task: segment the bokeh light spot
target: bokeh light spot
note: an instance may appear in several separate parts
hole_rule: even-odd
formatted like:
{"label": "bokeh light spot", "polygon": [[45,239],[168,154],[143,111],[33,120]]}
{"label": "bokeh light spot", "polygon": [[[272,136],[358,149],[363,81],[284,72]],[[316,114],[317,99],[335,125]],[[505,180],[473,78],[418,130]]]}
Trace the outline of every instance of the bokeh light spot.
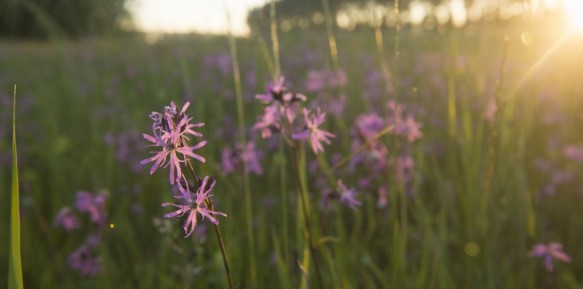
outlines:
{"label": "bokeh light spot", "polygon": [[480,250],[480,248],[476,243],[472,242],[468,242],[465,246],[465,248],[464,249],[466,254],[471,257],[475,257],[479,254]]}
{"label": "bokeh light spot", "polygon": [[521,39],[522,43],[526,46],[530,46],[532,44],[533,40],[533,38],[532,34],[528,31],[525,31],[521,33]]}

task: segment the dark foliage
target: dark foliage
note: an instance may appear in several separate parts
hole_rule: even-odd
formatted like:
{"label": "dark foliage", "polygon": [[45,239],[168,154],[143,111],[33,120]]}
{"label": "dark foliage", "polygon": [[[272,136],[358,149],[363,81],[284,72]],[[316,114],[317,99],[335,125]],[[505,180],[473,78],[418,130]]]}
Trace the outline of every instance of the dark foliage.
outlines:
{"label": "dark foliage", "polygon": [[123,31],[123,27],[130,23],[129,13],[126,8],[126,0],[2,0],[0,4],[0,37],[7,38],[45,38],[55,36],[64,36],[70,38],[77,38],[89,35],[98,35],[118,33]]}

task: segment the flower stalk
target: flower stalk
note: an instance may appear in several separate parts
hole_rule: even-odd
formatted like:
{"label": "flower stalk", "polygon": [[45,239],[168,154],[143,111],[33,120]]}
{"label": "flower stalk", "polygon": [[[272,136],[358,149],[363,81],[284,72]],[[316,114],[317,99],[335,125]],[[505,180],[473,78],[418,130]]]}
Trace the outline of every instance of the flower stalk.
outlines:
{"label": "flower stalk", "polygon": [[[229,289],[234,289],[233,283],[228,260],[226,251],[223,239],[221,234],[220,229],[218,224],[213,224],[214,229],[215,233],[221,252],[224,266],[229,286]],[[214,204],[210,198],[205,200],[206,205],[210,208],[211,211],[214,211]],[[193,168],[192,164],[188,160],[187,164],[190,171],[194,178],[197,178]]]}
{"label": "flower stalk", "polygon": [[[165,214],[166,218],[180,217],[187,216],[183,227],[186,239],[192,234],[198,223],[198,214],[203,219],[207,219],[213,223],[223,258],[227,278],[230,289],[234,289],[224,243],[218,226],[219,222],[215,216],[228,216],[224,213],[215,211],[211,193],[217,181],[212,177],[206,176],[202,178],[196,174],[189,158],[196,159],[203,163],[207,160],[193,151],[202,147],[208,142],[202,141],[194,146],[189,146],[190,137],[202,137],[201,133],[194,131],[193,128],[204,126],[204,123],[190,124],[191,118],[185,113],[189,105],[188,101],[181,109],[172,101],[170,106],[164,107],[163,113],[153,112],[149,115],[153,122],[152,127],[152,135],[143,134],[143,138],[151,142],[150,146],[158,148],[160,151],[153,151],[154,156],[145,159],[140,163],[145,164],[155,162],[149,172],[153,174],[158,168],[170,167],[169,183],[176,186],[179,190],[179,194],[174,196],[181,203],[162,203],[163,207],[171,206],[177,209],[173,212]],[[189,183],[181,167],[185,165],[193,176],[193,182]]]}
{"label": "flower stalk", "polygon": [[319,285],[319,288],[324,288],[321,273],[320,266],[317,254],[317,251],[314,245],[313,237],[308,209],[307,200],[307,193],[305,189],[304,182],[302,181],[298,155],[300,148],[292,148],[292,154],[294,169],[294,174],[296,182],[299,192],[301,204],[301,209],[303,216],[305,227],[305,233],[308,244],[309,250],[314,262],[314,266],[316,273],[317,281]]}

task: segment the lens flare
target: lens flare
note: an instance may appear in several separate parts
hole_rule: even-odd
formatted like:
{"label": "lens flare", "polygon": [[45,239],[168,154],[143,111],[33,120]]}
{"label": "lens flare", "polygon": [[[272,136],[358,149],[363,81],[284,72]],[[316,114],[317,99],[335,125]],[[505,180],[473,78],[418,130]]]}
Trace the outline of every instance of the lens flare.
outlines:
{"label": "lens flare", "polygon": [[583,1],[579,0],[564,0],[563,4],[564,6],[565,12],[569,21],[572,26],[578,29],[583,29]]}

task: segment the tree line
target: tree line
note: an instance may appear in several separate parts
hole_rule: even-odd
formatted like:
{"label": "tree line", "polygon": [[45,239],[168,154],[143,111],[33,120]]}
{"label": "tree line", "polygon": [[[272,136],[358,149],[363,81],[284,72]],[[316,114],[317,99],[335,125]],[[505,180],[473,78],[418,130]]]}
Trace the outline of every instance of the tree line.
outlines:
{"label": "tree line", "polygon": [[1,0],[0,5],[0,38],[46,38],[56,35],[71,38],[77,38],[88,35],[95,35],[112,34],[121,32],[131,24],[131,18],[126,6],[126,0]]}

